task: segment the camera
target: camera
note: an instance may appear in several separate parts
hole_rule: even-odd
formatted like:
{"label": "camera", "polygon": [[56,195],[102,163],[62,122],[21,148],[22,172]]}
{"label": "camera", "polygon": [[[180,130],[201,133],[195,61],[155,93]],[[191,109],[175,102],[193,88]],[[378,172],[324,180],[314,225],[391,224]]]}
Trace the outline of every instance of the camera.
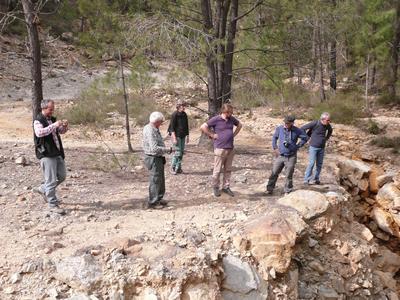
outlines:
{"label": "camera", "polygon": [[283,142],[284,147],[288,148],[290,144],[290,142],[286,141]]}

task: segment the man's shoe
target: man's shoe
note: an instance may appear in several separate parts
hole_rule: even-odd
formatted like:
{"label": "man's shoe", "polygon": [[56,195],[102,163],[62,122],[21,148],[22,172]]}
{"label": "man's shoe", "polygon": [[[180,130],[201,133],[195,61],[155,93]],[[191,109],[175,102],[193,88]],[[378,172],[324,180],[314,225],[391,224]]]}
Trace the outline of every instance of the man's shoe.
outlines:
{"label": "man's shoe", "polygon": [[47,203],[47,199],[45,193],[39,188],[41,187],[36,187],[32,189],[32,191],[42,196],[43,201],[46,203]]}
{"label": "man's shoe", "polygon": [[221,192],[218,187],[214,187],[213,189],[213,193],[215,197],[220,197],[221,196]]}
{"label": "man's shoe", "polygon": [[222,191],[223,192],[227,194],[232,197],[234,197],[234,194],[230,188],[231,187],[225,187],[227,188],[223,188]]}
{"label": "man's shoe", "polygon": [[309,186],[310,185],[309,181],[304,181],[303,184],[305,186]]}
{"label": "man's shoe", "polygon": [[182,174],[183,172],[181,168],[179,168],[175,171],[179,174]]}
{"label": "man's shoe", "polygon": [[52,205],[50,207],[49,205],[49,210],[52,214],[53,213],[61,215],[65,215],[66,214],[65,210],[61,208],[57,205]]}
{"label": "man's shoe", "polygon": [[316,185],[320,185],[321,184],[320,180],[315,180],[314,184]]}
{"label": "man's shoe", "polygon": [[158,200],[158,204],[159,204],[164,207],[167,206],[168,206],[168,202],[164,200],[160,200],[159,202]]}
{"label": "man's shoe", "polygon": [[171,167],[171,172],[170,170],[171,174],[176,175],[177,174],[177,170],[173,167]]}
{"label": "man's shoe", "polygon": [[273,195],[273,190],[267,190],[266,189],[265,194],[269,196]]}
{"label": "man's shoe", "polygon": [[161,209],[165,206],[159,203],[161,202],[157,202],[155,203],[147,203],[146,209]]}

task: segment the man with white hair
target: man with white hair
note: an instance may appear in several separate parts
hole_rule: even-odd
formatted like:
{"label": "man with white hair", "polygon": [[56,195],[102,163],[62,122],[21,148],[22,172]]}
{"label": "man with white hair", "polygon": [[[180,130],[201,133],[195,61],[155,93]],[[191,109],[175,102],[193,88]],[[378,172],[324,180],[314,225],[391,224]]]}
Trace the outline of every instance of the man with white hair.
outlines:
{"label": "man with white hair", "polygon": [[51,211],[60,214],[65,214],[64,210],[59,208],[59,202],[56,195],[56,187],[66,179],[66,171],[64,159],[65,158],[64,151],[60,135],[65,133],[68,129],[68,120],[58,121],[53,116],[55,106],[53,100],[43,100],[41,103],[42,112],[38,114],[33,123],[35,149],[36,155],[40,162],[44,177],[44,184],[37,188],[32,189],[36,192],[42,195],[44,199],[48,204]]}
{"label": "man with white hair", "polygon": [[[309,150],[309,162],[306,171],[305,170],[304,184],[309,185],[312,179],[316,185],[321,184],[320,179],[320,175],[323,163],[325,149],[326,143],[332,135],[333,130],[330,124],[330,114],[327,112],[323,112],[321,115],[320,120],[316,120],[309,123],[300,128],[307,132],[307,135],[311,138]],[[315,164],[316,166],[316,170],[313,176],[313,169]]]}
{"label": "man with white hair", "polygon": [[159,128],[164,121],[165,120],[163,114],[159,112],[152,112],[149,119],[150,123],[144,126],[143,133],[143,139],[142,143],[145,156],[144,159],[144,164],[150,172],[149,185],[149,197],[147,207],[150,208],[159,208],[167,205],[167,202],[162,199],[165,193],[165,179],[164,166],[166,162],[164,155],[165,153],[172,154],[172,147],[166,147],[160,132]]}

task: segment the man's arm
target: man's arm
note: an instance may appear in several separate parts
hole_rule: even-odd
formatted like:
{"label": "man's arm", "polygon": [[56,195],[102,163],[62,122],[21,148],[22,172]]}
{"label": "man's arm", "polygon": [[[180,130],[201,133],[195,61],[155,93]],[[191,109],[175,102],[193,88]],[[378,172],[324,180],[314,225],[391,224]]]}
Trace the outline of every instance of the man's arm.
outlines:
{"label": "man's arm", "polygon": [[278,126],[275,130],[275,131],[272,138],[272,147],[275,151],[276,150],[278,149],[277,142],[277,141],[279,137],[279,128]]}
{"label": "man's arm", "polygon": [[42,123],[39,122],[41,121],[35,120],[34,123],[34,132],[35,134],[38,138],[46,136],[57,130],[61,125],[61,121],[57,121],[46,127],[43,127]]}
{"label": "man's arm", "polygon": [[304,125],[300,128],[301,130],[305,131],[309,129],[311,129],[317,124],[315,123],[319,121],[313,121],[311,122],[310,122]]}
{"label": "man's arm", "polygon": [[234,135],[234,137],[239,133],[242,128],[242,125],[239,121],[238,124],[237,123],[236,128],[233,135]]}
{"label": "man's arm", "polygon": [[326,141],[327,140],[331,137],[333,130],[331,125],[329,124],[328,128],[328,132],[326,137]]}
{"label": "man's arm", "polygon": [[209,128],[208,124],[207,123],[203,123],[200,128],[203,133],[204,133],[212,139],[217,139],[218,135],[217,134],[212,132]]}
{"label": "man's arm", "polygon": [[301,148],[308,140],[308,136],[305,131],[299,128],[298,131],[298,136],[300,139],[300,141],[297,145],[298,148]]}

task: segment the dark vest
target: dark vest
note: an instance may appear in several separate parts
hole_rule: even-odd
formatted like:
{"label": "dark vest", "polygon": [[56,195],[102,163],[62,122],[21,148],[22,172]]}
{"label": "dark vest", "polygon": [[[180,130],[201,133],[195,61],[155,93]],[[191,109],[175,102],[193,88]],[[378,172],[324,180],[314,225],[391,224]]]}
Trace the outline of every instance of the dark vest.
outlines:
{"label": "dark vest", "polygon": [[[54,142],[52,133],[46,136],[39,138],[34,133],[34,139],[36,158],[40,159],[44,157],[55,157],[60,156],[64,159],[65,157],[61,139],[59,133],[56,133],[60,147],[60,151],[57,147],[56,143]],[[44,127],[48,127],[49,123],[42,113],[39,113],[35,120],[39,121]],[[56,117],[51,117],[52,124],[56,121]]]}

